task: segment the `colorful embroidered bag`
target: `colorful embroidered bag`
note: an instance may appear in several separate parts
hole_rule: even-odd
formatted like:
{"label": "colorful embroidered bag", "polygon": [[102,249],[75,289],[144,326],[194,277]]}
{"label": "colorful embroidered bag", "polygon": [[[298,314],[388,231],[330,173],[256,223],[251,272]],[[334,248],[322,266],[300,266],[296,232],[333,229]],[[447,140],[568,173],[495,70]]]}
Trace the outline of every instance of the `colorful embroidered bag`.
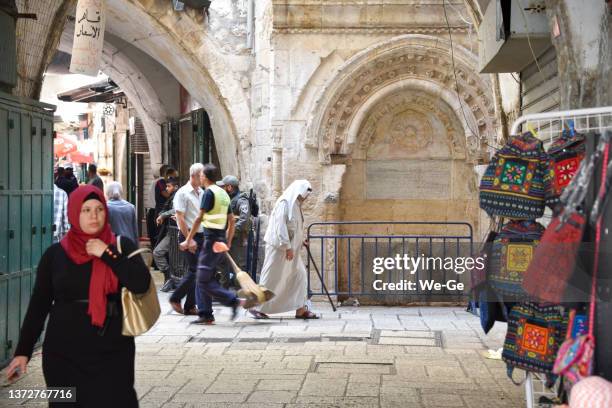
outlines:
{"label": "colorful embroidered bag", "polygon": [[576,133],[572,128],[570,131],[564,130],[560,138],[555,141],[548,149],[548,154],[551,159],[549,163],[549,168],[552,178],[546,196],[546,204],[554,209],[560,202],[560,197],[563,191],[571,181],[576,173],[585,154],[585,147],[584,136]]}
{"label": "colorful embroidered bag", "polygon": [[508,328],[503,348],[502,357],[507,366],[508,376],[512,379],[513,368],[519,368],[527,371],[547,374],[551,374],[558,350],[567,328],[567,315],[563,313],[562,306],[539,304],[527,302],[515,305],[511,310],[508,319]]}
{"label": "colorful embroidered bag", "polygon": [[549,190],[550,178],[549,166],[550,158],[545,152],[541,141],[528,132],[520,136],[514,137],[494,155],[481,180],[480,187],[480,207],[491,216],[499,216],[514,219],[535,219],[541,217],[544,212],[546,191]]}
{"label": "colorful embroidered bag", "polygon": [[586,218],[583,214],[576,212],[569,217],[566,222],[561,223],[561,216],[554,217],[542,236],[541,240],[535,250],[534,256],[525,274],[522,285],[525,292],[541,301],[560,304],[568,282],[573,273],[579,248],[582,241]]}
{"label": "colorful embroidered bag", "polygon": [[493,243],[488,268],[488,281],[491,287],[506,300],[517,300],[527,295],[522,286],[524,274],[528,269],[537,245],[545,229],[542,225],[535,221],[526,220],[524,221],[513,221],[506,223]]}

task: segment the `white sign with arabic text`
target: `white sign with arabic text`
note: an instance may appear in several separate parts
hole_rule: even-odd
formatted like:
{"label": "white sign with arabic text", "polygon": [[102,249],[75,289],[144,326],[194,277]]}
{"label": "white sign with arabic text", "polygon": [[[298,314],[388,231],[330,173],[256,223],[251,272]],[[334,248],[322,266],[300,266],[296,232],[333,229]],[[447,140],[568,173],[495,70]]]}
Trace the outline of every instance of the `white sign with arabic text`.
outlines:
{"label": "white sign with arabic text", "polygon": [[74,38],[70,68],[71,73],[95,76],[98,74],[104,41],[105,19],[105,13],[104,0],[79,0],[76,9]]}

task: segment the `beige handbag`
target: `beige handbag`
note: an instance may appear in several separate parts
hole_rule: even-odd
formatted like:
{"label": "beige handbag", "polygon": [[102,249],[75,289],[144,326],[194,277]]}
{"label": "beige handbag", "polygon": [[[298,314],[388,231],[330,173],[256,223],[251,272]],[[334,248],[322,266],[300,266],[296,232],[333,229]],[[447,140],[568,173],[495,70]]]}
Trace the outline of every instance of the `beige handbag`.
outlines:
{"label": "beige handbag", "polygon": [[[149,288],[144,294],[135,294],[131,292],[126,288],[122,288],[121,299],[123,310],[123,316],[122,335],[127,336],[138,336],[148,331],[155,323],[160,315],[161,311],[156,288],[153,279],[151,277]],[[128,255],[128,259],[150,250],[146,248],[141,248]],[[122,253],[120,241],[120,235],[117,238],[117,250]]]}

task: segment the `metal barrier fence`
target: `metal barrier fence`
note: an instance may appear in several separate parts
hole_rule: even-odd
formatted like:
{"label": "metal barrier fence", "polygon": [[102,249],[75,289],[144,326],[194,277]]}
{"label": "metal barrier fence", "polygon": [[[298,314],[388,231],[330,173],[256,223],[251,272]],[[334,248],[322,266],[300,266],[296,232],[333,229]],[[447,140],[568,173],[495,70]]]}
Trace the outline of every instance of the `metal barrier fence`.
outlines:
{"label": "metal barrier fence", "polygon": [[170,237],[169,254],[169,260],[170,268],[172,276],[175,280],[180,280],[188,269],[188,265],[184,258],[181,254],[179,248],[179,230],[177,226],[173,225],[168,225],[168,229],[167,233]]}
{"label": "metal barrier fence", "polygon": [[[188,268],[188,265],[181,253],[179,249],[179,230],[177,226],[169,224],[167,233],[170,234],[169,259],[169,264],[173,279],[177,281],[183,277]],[[248,244],[245,248],[246,270],[251,276],[256,281],[258,267],[260,260],[258,256],[259,240],[259,220],[255,217],[254,224],[254,229],[250,233]],[[226,265],[223,261],[222,265]]]}
{"label": "metal barrier fence", "polygon": [[[396,267],[377,274],[373,273],[375,258],[399,258],[403,261],[405,255],[410,257],[449,258],[454,259],[471,256],[473,252],[473,229],[469,223],[461,222],[317,222],[309,225],[307,231],[310,250],[322,276],[321,280],[315,273],[311,277],[312,261],[307,258],[308,284],[309,295],[323,295],[324,291],[320,284],[322,280],[331,295],[350,297],[368,296],[375,297],[379,300],[398,302],[398,296],[403,296],[400,302],[425,301],[463,301],[468,299],[467,289],[469,291],[468,273],[458,273],[452,270],[440,269],[430,266],[417,268],[412,273],[401,267]],[[447,282],[451,280],[463,283],[466,289],[462,293],[449,287],[434,292],[417,286],[410,290],[401,290],[381,291],[374,288],[381,285],[381,281],[390,282],[428,281]]]}

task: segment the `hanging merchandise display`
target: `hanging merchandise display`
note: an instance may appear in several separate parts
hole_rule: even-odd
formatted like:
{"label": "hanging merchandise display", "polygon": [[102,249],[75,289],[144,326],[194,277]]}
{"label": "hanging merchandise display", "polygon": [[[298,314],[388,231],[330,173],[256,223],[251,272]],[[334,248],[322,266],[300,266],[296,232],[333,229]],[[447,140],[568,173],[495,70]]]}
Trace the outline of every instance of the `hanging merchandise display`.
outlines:
{"label": "hanging merchandise display", "polygon": [[481,180],[480,187],[480,207],[491,216],[499,216],[514,219],[535,219],[541,217],[544,212],[546,190],[550,189],[550,157],[545,153],[542,142],[533,136],[530,131],[519,136],[514,137],[494,155]]}
{"label": "hanging merchandise display", "polygon": [[[605,215],[612,183],[612,163],[608,160],[612,137],[612,107],[525,115],[512,125],[511,134],[517,134],[521,126],[529,128],[529,132],[513,139],[496,154],[481,181],[480,190],[481,206],[489,215],[514,219],[504,225],[494,242],[486,268],[487,282],[481,282],[482,271],[478,270],[472,279],[474,297],[480,301],[481,323],[486,333],[496,320],[507,318],[508,326],[502,355],[511,378],[514,368],[525,369],[525,392],[527,408],[535,407],[537,397],[564,398],[568,392],[571,400],[582,385],[599,376],[606,378],[609,374],[609,347],[605,347],[608,315],[609,269],[608,231],[610,214]],[[532,137],[544,139],[549,136],[551,143],[544,159],[549,164],[542,175],[542,188],[535,193],[539,205],[527,208],[517,205],[527,191],[526,181],[533,179],[516,162],[521,158],[530,164],[525,157],[508,159],[507,155],[514,140],[522,140],[518,146],[538,146],[528,143]],[[585,275],[590,285],[590,296],[567,310],[569,300],[581,295],[581,280]],[[544,204],[553,208],[553,217],[545,231],[535,220],[543,215]],[[512,244],[520,245],[521,228],[533,245],[508,250]],[[534,381],[544,381],[548,391],[534,393]],[[497,302],[490,302],[488,290],[502,298]],[[582,243],[594,244],[594,251],[584,250]],[[498,306],[512,307],[508,313]],[[553,383],[565,386],[552,389]],[[512,198],[505,199],[504,192]]]}
{"label": "hanging merchandise display", "polygon": [[491,287],[506,300],[518,300],[526,294],[522,286],[524,274],[527,270],[532,259],[536,247],[540,240],[545,229],[542,225],[533,220],[516,220],[505,223],[492,245],[491,254],[488,266],[487,278]]}

